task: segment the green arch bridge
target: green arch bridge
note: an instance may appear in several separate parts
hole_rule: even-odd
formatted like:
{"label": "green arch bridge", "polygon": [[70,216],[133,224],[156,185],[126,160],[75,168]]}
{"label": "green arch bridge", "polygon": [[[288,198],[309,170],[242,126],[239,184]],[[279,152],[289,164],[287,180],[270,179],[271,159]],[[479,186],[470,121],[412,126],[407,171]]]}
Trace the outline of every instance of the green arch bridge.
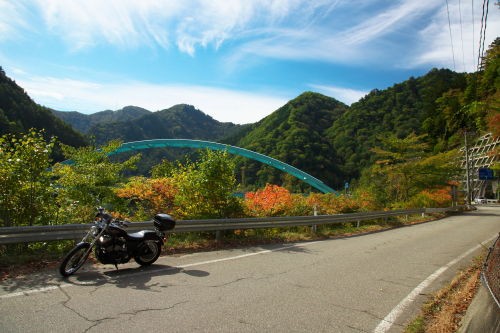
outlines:
{"label": "green arch bridge", "polygon": [[156,139],[152,140],[147,140],[123,143],[119,148],[109,154],[114,154],[145,149],[169,147],[186,148],[207,148],[213,150],[227,151],[232,154],[241,156],[262,162],[279,170],[286,172],[307,183],[313,187],[324,193],[335,193],[337,192],[318,179],[290,165],[265,155],[253,151],[238,147],[214,142],[198,140],[182,139]]}

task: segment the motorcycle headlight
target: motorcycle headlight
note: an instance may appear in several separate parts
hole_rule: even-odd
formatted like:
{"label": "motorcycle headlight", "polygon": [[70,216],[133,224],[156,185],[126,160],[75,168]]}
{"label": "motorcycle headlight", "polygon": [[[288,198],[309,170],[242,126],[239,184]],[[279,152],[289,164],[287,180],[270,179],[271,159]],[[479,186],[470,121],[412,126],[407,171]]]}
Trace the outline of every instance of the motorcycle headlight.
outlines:
{"label": "motorcycle headlight", "polygon": [[92,226],[91,229],[92,234],[95,236],[97,236],[99,232],[98,228],[96,227],[98,226]]}

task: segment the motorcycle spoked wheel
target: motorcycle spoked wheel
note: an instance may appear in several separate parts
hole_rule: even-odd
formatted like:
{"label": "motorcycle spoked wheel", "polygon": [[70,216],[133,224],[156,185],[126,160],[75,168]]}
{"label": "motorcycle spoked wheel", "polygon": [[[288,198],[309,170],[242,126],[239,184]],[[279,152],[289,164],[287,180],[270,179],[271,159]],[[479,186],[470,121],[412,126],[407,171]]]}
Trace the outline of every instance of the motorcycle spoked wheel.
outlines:
{"label": "motorcycle spoked wheel", "polygon": [[84,264],[87,259],[90,252],[87,250],[91,247],[89,243],[80,243],[67,254],[64,258],[59,268],[59,272],[63,277],[67,277],[73,274]]}
{"label": "motorcycle spoked wheel", "polygon": [[135,256],[134,259],[139,265],[143,266],[147,266],[152,264],[157,260],[161,253],[161,246],[160,242],[155,241],[151,240],[146,240],[144,245],[148,248],[143,254]]}

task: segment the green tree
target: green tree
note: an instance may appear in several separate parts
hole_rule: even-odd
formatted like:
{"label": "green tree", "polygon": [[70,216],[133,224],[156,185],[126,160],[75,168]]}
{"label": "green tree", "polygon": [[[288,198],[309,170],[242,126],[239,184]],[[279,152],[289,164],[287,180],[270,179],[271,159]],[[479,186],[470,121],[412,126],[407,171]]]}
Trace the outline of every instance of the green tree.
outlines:
{"label": "green tree", "polygon": [[174,181],[178,189],[175,199],[175,203],[180,209],[179,214],[181,218],[223,218],[236,216],[242,213],[242,207],[237,198],[233,196],[236,186],[236,179],[234,173],[235,166],[233,160],[229,158],[228,153],[208,150],[202,152],[200,161],[197,164],[189,163],[177,169],[173,176]]}
{"label": "green tree", "polygon": [[120,146],[120,142],[116,141],[112,141],[99,149],[91,146],[76,148],[68,146],[63,146],[63,153],[70,161],[56,164],[53,169],[57,179],[57,185],[60,187],[58,199],[67,216],[71,219],[87,222],[93,216],[96,205],[111,205],[116,202],[116,197],[114,193],[114,187],[124,180],[123,171],[133,169],[140,158],[140,154],[135,155],[123,162],[114,162],[110,161],[108,154],[116,149]]}
{"label": "green tree", "polygon": [[158,164],[152,167],[151,172],[151,177],[154,178],[158,178],[171,177],[174,173],[176,168],[174,164],[168,160],[164,159],[162,159],[162,161]]}
{"label": "green tree", "polygon": [[0,137],[0,225],[7,226],[15,226],[39,224],[45,224],[52,222],[54,209],[52,194],[53,190],[50,183],[51,174],[49,170],[51,162],[50,156],[56,139],[52,137],[47,143],[43,137],[43,131],[31,130],[27,133],[17,136],[7,134]]}
{"label": "green tree", "polygon": [[376,164],[364,172],[360,181],[361,185],[375,195],[380,202],[386,206],[403,204],[423,190],[445,186],[459,171],[455,163],[457,152],[453,151],[433,155],[429,152],[428,145],[422,142],[424,136],[418,136],[413,133],[405,138],[399,139],[393,135],[379,137],[385,149],[375,147],[372,151],[378,156]]}

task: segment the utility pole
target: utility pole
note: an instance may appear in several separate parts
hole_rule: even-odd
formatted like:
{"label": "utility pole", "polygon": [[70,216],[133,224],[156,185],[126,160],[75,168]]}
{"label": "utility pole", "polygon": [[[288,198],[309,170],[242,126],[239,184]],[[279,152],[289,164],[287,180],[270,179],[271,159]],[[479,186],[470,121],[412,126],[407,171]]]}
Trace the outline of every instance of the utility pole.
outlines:
{"label": "utility pole", "polygon": [[466,167],[466,197],[467,201],[466,201],[468,205],[471,205],[471,188],[470,179],[469,160],[469,153],[467,137],[467,129],[464,130],[465,142],[465,147]]}

